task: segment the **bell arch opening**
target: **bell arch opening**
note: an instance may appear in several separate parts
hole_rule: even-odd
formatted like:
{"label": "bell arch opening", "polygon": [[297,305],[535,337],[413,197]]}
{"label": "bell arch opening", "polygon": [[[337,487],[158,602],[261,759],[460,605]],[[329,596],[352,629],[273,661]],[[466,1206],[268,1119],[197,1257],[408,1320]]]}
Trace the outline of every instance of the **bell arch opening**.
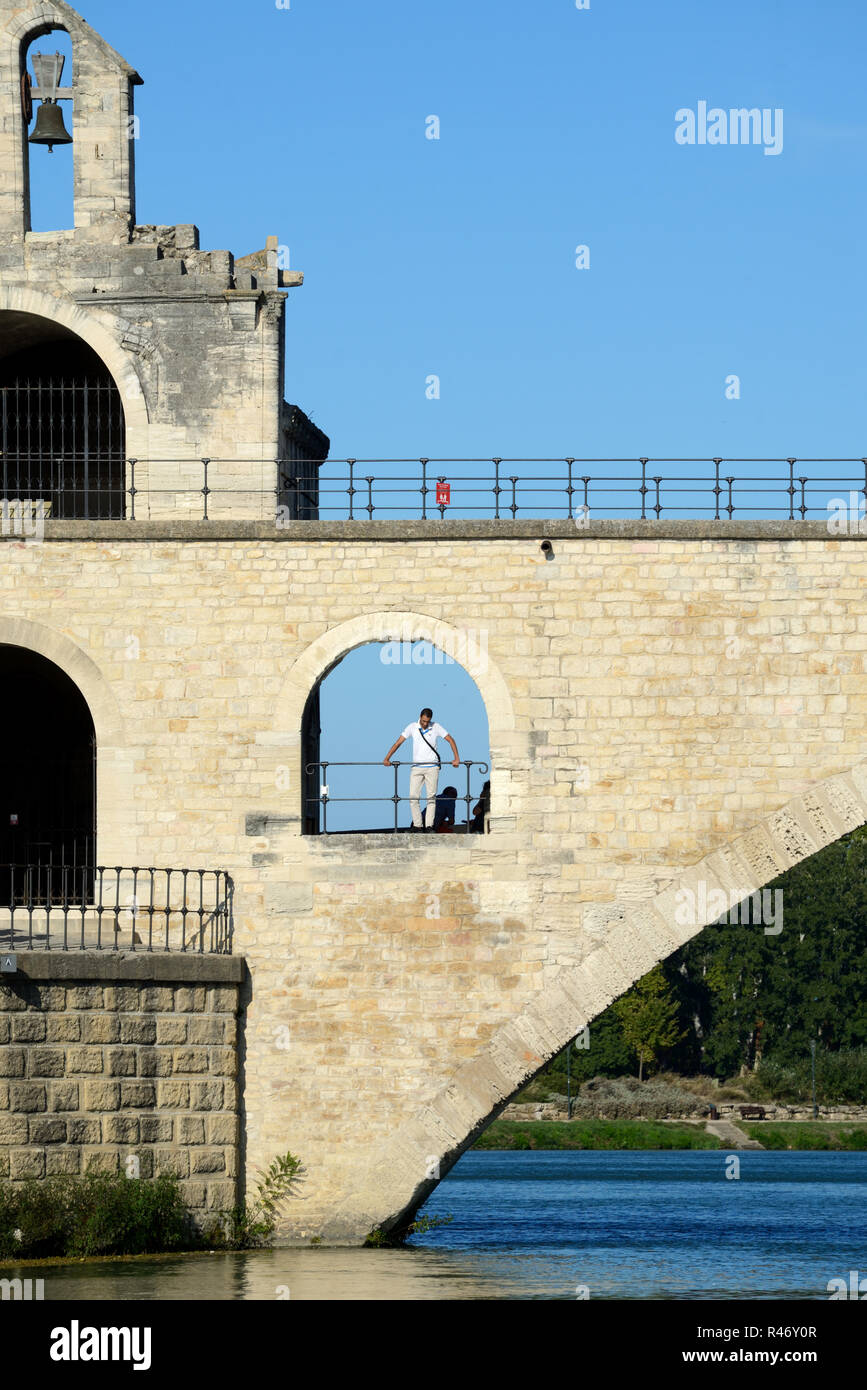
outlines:
{"label": "bell arch opening", "polygon": [[43,870],[44,886],[53,896],[62,892],[63,871],[90,867],[95,863],[97,742],[94,724],[88,704],[77,685],[52,661],[26,648],[0,644],[0,718],[7,733],[0,784],[0,905],[8,904],[24,881],[21,870]]}
{"label": "bell arch opening", "polygon": [[[342,833],[397,833],[424,830],[439,833],[486,833],[490,822],[490,739],[487,709],[478,686],[455,653],[422,638],[360,643],[331,663],[308,695],[302,721],[301,741],[302,833],[310,835]],[[396,743],[397,747],[386,766],[385,758]],[[421,717],[430,710],[426,724]]]}
{"label": "bell arch opening", "polygon": [[21,102],[22,108],[24,179],[27,230],[41,234],[74,229],[73,103],[69,98],[72,92],[74,51],[71,36],[65,28],[49,24],[28,35],[21,45]]}
{"label": "bell arch opening", "polygon": [[126,429],[123,405],[116,381],[96,352],[70,329],[54,321],[25,312],[8,310],[0,312],[0,497],[7,503],[18,502],[28,507],[41,506],[42,515],[50,519],[123,519],[126,514]]}

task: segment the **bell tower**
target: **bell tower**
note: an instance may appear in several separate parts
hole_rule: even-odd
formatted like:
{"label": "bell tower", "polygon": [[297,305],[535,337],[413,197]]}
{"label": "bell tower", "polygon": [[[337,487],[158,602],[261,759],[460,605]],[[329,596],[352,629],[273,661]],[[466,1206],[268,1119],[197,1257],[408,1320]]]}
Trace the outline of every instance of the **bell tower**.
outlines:
{"label": "bell tower", "polygon": [[[285,270],[277,236],[237,259],[229,250],[203,250],[195,224],[137,223],[134,149],[146,141],[133,107],[140,75],[63,0],[0,0],[0,498],[28,509],[39,503],[49,520],[141,521],[163,517],[187,521],[308,519],[319,515],[318,466],[328,455],[329,441],[284,394],[286,291],[303,283],[303,275]],[[74,227],[36,232],[30,228],[30,171],[33,159],[52,160],[47,147],[71,143],[74,163]],[[71,76],[54,58],[60,29],[68,35],[72,51]]]}
{"label": "bell tower", "polygon": [[[4,107],[0,133],[0,236],[4,242],[20,242],[30,230],[29,161],[46,153],[30,141],[32,114],[43,129],[60,131],[66,113],[71,113],[74,171],[74,224],[77,237],[108,243],[128,241],[134,224],[134,89],[143,79],[63,0],[0,0],[0,80]],[[71,87],[58,86],[54,93],[45,85],[50,79],[50,64],[42,62],[39,72],[31,72],[26,60],[33,40],[65,30],[71,41],[73,54]],[[50,110],[55,101],[60,120]],[[43,46],[50,57],[51,43]]]}

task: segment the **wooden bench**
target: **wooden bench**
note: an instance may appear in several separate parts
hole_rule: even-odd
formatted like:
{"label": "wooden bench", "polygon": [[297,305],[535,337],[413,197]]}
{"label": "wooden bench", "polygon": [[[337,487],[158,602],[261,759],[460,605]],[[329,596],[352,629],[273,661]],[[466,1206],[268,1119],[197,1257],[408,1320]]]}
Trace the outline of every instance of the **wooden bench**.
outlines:
{"label": "wooden bench", "polygon": [[764,1120],[766,1113],[764,1107],[758,1105],[754,1106],[743,1105],[738,1107],[739,1112],[742,1119],[753,1119]]}

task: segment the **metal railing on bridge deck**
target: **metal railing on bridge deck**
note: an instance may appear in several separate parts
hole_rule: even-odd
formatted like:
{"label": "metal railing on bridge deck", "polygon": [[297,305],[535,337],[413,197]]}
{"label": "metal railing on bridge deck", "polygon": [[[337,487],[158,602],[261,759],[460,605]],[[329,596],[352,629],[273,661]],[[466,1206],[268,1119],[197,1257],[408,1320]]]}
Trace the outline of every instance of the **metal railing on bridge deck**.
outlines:
{"label": "metal railing on bridge deck", "polygon": [[[399,795],[399,772],[402,767],[436,767],[436,764],[389,761],[388,767],[382,762],[347,762],[327,760],[306,764],[307,777],[320,776],[319,795],[305,797],[305,810],[308,821],[317,815],[317,808],[321,808],[322,822],[318,830],[311,833],[390,833],[413,829],[412,825],[401,827],[399,823],[399,807],[413,799],[408,795]],[[443,797],[443,787],[438,787],[436,802],[446,801],[452,803],[454,814],[446,814],[445,808],[437,807],[449,821],[449,828],[456,833],[481,833],[485,832],[489,810],[489,795],[484,788],[475,795],[470,790],[471,771],[475,768],[480,776],[489,771],[489,763],[476,760],[461,760],[460,765],[465,768],[466,790],[463,795],[458,791],[456,797]],[[328,779],[330,768],[378,768],[380,772],[391,770],[394,774],[393,792],[386,796],[353,796],[335,797],[331,795]],[[386,827],[366,827],[362,830],[329,830],[327,821],[329,805],[361,804],[367,802],[392,804],[394,825]],[[466,805],[466,821],[457,823],[457,807],[460,802]],[[449,761],[443,760],[440,781],[450,771],[457,771]],[[422,820],[426,821],[426,806],[422,811]],[[480,807],[478,814],[474,814],[474,807]]]}
{"label": "metal railing on bridge deck", "polygon": [[234,882],[225,871],[183,868],[74,866],[53,864],[0,865],[0,950],[92,950],[232,954]]}
{"label": "metal railing on bridge deck", "polygon": [[828,520],[829,503],[837,495],[867,503],[867,458],[578,458],[461,458],[286,460],[198,458],[192,459],[90,458],[86,476],[79,459],[38,454],[0,460],[0,505],[4,535],[18,522],[38,504],[40,521],[83,519],[137,521],[151,509],[156,517],[180,514],[190,520],[231,519],[232,508],[252,509],[281,527],[298,520],[494,520],[565,519],[580,523],[588,519]]}
{"label": "metal railing on bridge deck", "polygon": [[[831,495],[856,493],[867,503],[867,458],[835,459],[804,458],[606,459],[511,459],[495,457],[488,459],[366,459],[328,460],[325,469],[345,468],[345,476],[333,478],[323,471],[318,486],[318,514],[324,519],[369,520],[380,518],[428,520],[460,515],[462,519],[565,519],[581,523],[591,516],[647,520],[676,517],[713,520],[757,518],[788,520],[828,519]],[[283,494],[290,498],[301,481],[282,473]],[[410,466],[414,473],[392,472]],[[614,473],[597,470],[613,466]]]}

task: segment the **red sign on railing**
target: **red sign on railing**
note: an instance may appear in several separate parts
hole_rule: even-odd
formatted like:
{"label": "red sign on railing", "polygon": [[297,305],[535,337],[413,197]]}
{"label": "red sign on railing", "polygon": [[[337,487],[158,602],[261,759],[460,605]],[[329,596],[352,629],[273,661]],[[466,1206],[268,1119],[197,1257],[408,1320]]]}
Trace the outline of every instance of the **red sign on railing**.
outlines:
{"label": "red sign on railing", "polygon": [[442,480],[438,480],[436,490],[436,504],[439,506],[446,505],[450,505],[450,484]]}

